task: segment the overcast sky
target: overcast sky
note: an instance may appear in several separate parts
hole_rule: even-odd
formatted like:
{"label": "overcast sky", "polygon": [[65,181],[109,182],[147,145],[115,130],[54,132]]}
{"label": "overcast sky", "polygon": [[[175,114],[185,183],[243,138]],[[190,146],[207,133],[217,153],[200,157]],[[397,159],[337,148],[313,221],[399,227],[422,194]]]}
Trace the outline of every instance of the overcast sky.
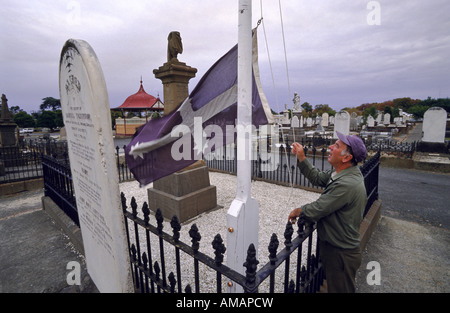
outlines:
{"label": "overcast sky", "polygon": [[[281,0],[288,70],[286,66],[278,0],[264,0],[262,13],[267,39],[261,25],[258,31],[261,78],[264,90],[271,106],[276,111],[283,111],[285,102],[292,108],[293,92],[299,92],[302,103],[306,101],[313,105],[329,104],[334,110],[403,97],[418,99],[450,97],[450,0],[382,0],[378,1],[356,0]],[[153,70],[166,63],[167,35],[175,29],[181,33],[184,51],[177,59],[199,70],[196,77],[190,81],[190,92],[208,68],[238,41],[237,14],[238,0],[157,0],[95,1],[7,0],[1,2],[0,21],[0,92],[7,95],[9,107],[17,105],[28,112],[38,110],[43,97],[59,98],[58,77],[60,52],[66,40],[70,38],[87,40],[97,54],[104,73],[111,107],[120,106],[128,96],[137,92],[142,74],[145,90],[152,95],[163,97],[162,82],[154,78]],[[253,0],[253,26],[261,16],[260,0]],[[266,38],[275,82],[274,88],[266,46]]]}

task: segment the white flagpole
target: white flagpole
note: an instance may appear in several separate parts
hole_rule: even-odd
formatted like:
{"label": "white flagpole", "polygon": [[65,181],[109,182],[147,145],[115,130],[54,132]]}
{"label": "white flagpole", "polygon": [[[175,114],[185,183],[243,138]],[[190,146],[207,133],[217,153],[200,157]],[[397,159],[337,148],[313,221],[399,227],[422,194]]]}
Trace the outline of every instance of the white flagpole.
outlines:
{"label": "white flagpole", "polygon": [[[257,201],[251,197],[251,168],[252,112],[252,7],[251,0],[239,0],[238,17],[238,80],[237,127],[237,188],[236,197],[233,201],[227,213],[227,225],[228,229],[227,242],[227,265],[231,268],[245,275],[245,269],[243,265],[246,259],[248,247],[253,243],[258,252],[258,238],[259,206]],[[228,292],[241,292],[244,290],[234,282],[228,282]]]}

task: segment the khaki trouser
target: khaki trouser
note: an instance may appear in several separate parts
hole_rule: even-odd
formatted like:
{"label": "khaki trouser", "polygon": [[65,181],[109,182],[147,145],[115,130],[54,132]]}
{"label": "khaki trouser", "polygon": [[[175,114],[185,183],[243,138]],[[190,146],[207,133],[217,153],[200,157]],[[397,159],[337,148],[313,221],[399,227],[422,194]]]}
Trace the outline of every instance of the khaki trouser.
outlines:
{"label": "khaki trouser", "polygon": [[361,255],[360,248],[350,249],[346,249],[338,248],[324,241],[319,241],[320,255],[324,268],[327,284],[328,293],[355,293],[355,276],[357,270],[361,264]]}

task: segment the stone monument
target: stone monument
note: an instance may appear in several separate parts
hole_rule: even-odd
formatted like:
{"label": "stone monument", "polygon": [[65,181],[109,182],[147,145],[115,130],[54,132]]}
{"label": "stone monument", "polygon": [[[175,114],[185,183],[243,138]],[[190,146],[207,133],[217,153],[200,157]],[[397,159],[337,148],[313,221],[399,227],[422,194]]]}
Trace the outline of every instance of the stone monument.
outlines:
{"label": "stone monument", "polygon": [[[203,160],[201,160],[182,170],[153,182],[153,188],[148,188],[148,202],[150,210],[155,211],[159,208],[165,218],[170,219],[177,214],[180,224],[206,211],[217,208],[217,202],[216,187],[210,184],[208,169]],[[180,34],[179,32],[171,32],[168,37],[168,61],[158,68],[154,70],[155,77],[162,80],[164,96],[164,114],[170,113],[174,110],[189,96],[188,83],[190,79],[194,77],[197,70],[177,60],[177,54],[183,52]]]}
{"label": "stone monument", "polygon": [[59,86],[61,105],[66,131],[73,182],[88,272],[100,292],[131,292],[133,289],[126,233],[120,199],[119,183],[112,132],[109,101],[102,69],[94,51],[88,43],[82,40],[69,39],[65,44],[61,52],[59,72]]}
{"label": "stone monument", "polygon": [[315,132],[315,133],[319,133],[319,134],[324,132],[324,129],[322,123],[322,117],[320,116],[319,115],[316,119],[317,126]]}
{"label": "stone monument", "polygon": [[6,95],[2,93],[1,100],[1,106],[0,129],[0,147],[13,147],[17,146],[16,133],[17,124],[13,121],[10,115],[8,107]]}
{"label": "stone monument", "polygon": [[326,112],[322,114],[322,126],[324,127],[328,127],[329,125],[329,114]]}
{"label": "stone monument", "polygon": [[443,108],[437,107],[432,107],[426,111],[424,115],[423,124],[423,136],[422,141],[427,142],[445,143],[445,137],[447,116],[447,112]]}
{"label": "stone monument", "polygon": [[350,129],[350,115],[347,111],[343,110],[342,110],[335,115],[334,133],[333,138],[337,139],[336,131],[338,131],[345,135],[349,135]]}
{"label": "stone monument", "polygon": [[7,167],[22,165],[24,161],[18,145],[17,146],[16,133],[17,125],[12,119],[9,112],[6,95],[2,94],[1,101],[0,131],[0,176],[5,175]]}
{"label": "stone monument", "polygon": [[374,127],[375,123],[375,120],[372,115],[368,115],[367,120],[367,127]]}
{"label": "stone monument", "polygon": [[[291,113],[292,117],[298,117],[296,118],[300,121],[302,117],[302,112],[303,110],[300,104],[300,97],[298,93],[296,92],[294,93],[293,104],[293,108]],[[301,127],[303,127],[302,125]]]}
{"label": "stone monument", "polygon": [[293,103],[294,103],[293,107],[293,111],[296,112],[300,112],[301,114],[302,110],[300,103],[300,97],[296,91],[294,94]]}
{"label": "stone monument", "polygon": [[445,143],[445,138],[447,118],[447,113],[445,109],[438,107],[432,107],[426,111],[424,115],[422,130],[423,136],[420,142],[418,143],[417,150],[423,152],[444,153],[448,153],[448,147]]}

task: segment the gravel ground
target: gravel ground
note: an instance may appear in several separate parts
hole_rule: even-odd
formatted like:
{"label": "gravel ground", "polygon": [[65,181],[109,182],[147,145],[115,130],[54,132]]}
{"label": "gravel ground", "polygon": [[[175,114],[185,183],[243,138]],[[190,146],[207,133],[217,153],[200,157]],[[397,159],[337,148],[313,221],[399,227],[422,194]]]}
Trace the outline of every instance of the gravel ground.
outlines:
{"label": "gravel ground", "polygon": [[[284,232],[288,216],[292,209],[316,200],[320,194],[299,189],[275,185],[259,181],[252,181],[252,196],[259,202],[259,239],[258,252],[259,268],[268,261],[268,246],[270,238],[273,233],[277,234],[280,243],[278,251],[284,248]],[[226,247],[227,232],[226,221],[227,211],[236,194],[236,176],[222,173],[210,172],[210,184],[217,186],[217,203],[221,208],[203,214],[182,224],[180,240],[191,246],[191,239],[188,233],[192,225],[196,224],[202,237],[200,243],[200,251],[214,258],[214,251],[211,244],[216,234],[220,234]],[[144,202],[148,201],[147,194],[147,188],[153,187],[151,184],[141,189],[136,181],[120,183],[120,191],[124,193],[128,204],[134,196],[140,209]],[[216,292],[216,276],[214,271],[210,270],[201,264],[200,269],[200,292]],[[193,268],[193,262],[191,257],[181,253],[181,273],[183,290],[188,282],[194,289]],[[174,247],[165,244],[166,276],[172,271],[176,274],[174,251]],[[157,260],[160,266],[159,247],[157,236],[151,235],[151,250],[153,263]],[[145,243],[145,231],[141,229],[140,237],[141,245],[141,252],[147,251]],[[172,230],[169,221],[165,221],[163,231],[172,235]],[[278,276],[276,281],[283,281],[284,265],[277,272]],[[260,288],[260,292],[268,291],[268,285],[263,283]],[[228,280],[224,277],[222,283],[222,290],[225,291]],[[156,221],[152,212],[150,218],[150,223],[156,226]],[[276,285],[278,289],[284,288],[281,283]],[[293,239],[296,235],[297,228],[295,225]],[[130,234],[134,234],[134,228],[130,229]],[[291,279],[295,279],[295,274],[291,273]],[[226,254],[225,252],[224,264],[226,264]],[[293,263],[290,268],[295,268]],[[302,250],[306,252],[306,247]]]}

